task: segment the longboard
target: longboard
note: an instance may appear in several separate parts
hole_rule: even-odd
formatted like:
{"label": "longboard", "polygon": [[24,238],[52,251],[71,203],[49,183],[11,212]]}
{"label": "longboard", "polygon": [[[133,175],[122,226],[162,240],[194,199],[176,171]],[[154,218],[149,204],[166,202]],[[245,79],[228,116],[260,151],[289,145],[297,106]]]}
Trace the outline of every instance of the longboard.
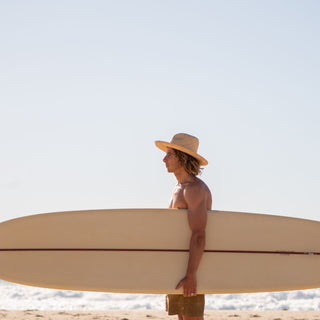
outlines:
{"label": "longboard", "polygon": [[[105,210],[71,211],[33,215],[6,221],[0,224],[0,279],[27,285],[61,289],[91,291],[135,293],[181,293],[174,288],[185,274],[188,260],[189,243],[191,234],[188,223],[186,210],[170,209],[113,209]],[[235,293],[292,290],[320,287],[320,222],[316,221],[270,215],[220,211],[209,211],[206,232],[206,247],[197,273],[198,293]]]}

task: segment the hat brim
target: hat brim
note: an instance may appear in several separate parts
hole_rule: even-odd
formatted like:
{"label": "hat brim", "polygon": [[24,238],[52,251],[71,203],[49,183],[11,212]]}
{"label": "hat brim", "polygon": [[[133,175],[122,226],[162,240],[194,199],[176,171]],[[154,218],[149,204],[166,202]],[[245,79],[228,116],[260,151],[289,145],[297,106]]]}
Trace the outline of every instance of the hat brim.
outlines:
{"label": "hat brim", "polygon": [[190,155],[196,159],[198,160],[200,165],[204,166],[208,164],[208,161],[203,157],[196,153],[178,145],[170,143],[163,141],[158,141],[160,140],[156,141],[155,140],[155,145],[160,149],[165,152],[167,152],[167,148],[169,147],[170,148],[176,149]]}

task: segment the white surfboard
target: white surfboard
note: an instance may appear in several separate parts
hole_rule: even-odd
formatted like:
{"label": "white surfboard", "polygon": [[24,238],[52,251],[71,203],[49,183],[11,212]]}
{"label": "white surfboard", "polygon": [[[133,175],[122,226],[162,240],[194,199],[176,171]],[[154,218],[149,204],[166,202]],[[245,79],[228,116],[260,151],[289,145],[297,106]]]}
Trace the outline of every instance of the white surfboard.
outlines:
{"label": "white surfboard", "polygon": [[[0,223],[0,279],[28,285],[62,289],[96,291],[135,293],[181,293],[174,288],[186,272],[190,234],[186,210],[170,209],[116,209],[112,210],[95,210],[52,213],[28,216]],[[209,211],[206,232],[206,247],[197,275],[199,293],[232,293],[304,289],[320,287],[320,222],[301,219],[259,214],[215,211]]]}

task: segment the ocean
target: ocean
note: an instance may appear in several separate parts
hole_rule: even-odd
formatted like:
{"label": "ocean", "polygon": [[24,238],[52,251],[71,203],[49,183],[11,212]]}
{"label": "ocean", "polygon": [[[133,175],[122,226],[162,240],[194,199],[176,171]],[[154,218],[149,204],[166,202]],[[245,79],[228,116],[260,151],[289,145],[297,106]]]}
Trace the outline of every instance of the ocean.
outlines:
{"label": "ocean", "polygon": [[[139,294],[125,294],[93,292],[73,291],[49,289],[26,286],[0,281],[0,309],[13,310],[145,310],[149,309],[158,310],[164,310],[165,306],[165,295]],[[228,294],[206,295],[206,310],[289,310],[293,311],[298,310],[320,310],[320,289],[279,292],[239,294]]]}

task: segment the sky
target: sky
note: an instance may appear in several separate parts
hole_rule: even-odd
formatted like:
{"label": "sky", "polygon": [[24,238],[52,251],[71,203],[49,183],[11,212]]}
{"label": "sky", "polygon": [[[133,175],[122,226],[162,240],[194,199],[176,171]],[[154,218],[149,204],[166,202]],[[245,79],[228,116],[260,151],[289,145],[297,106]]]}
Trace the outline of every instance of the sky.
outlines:
{"label": "sky", "polygon": [[213,209],[273,214],[320,220],[320,150],[319,146],[320,130],[320,62],[320,2],[316,0],[214,0],[110,1],[90,0],[24,1],[0,1],[0,221],[32,214],[58,211],[121,208],[166,208],[176,182],[174,176],[168,173],[162,161],[164,153],[155,147],[154,140],[170,141],[174,134],[181,132],[196,136],[200,139],[199,153],[210,161],[201,176],[213,193]]}

